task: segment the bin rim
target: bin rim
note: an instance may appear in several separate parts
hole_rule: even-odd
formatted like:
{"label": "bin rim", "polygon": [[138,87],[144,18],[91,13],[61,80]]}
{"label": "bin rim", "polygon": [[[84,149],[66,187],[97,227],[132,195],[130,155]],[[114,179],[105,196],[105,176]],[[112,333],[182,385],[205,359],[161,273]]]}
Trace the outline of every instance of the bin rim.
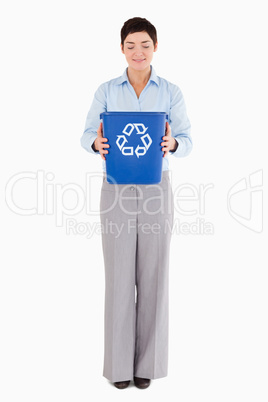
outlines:
{"label": "bin rim", "polygon": [[145,115],[153,116],[158,115],[165,115],[166,117],[166,119],[168,119],[168,115],[166,112],[162,112],[144,111],[111,111],[109,112],[102,112],[100,115],[100,119],[102,119],[104,115],[107,116],[120,116],[120,115],[124,116],[128,115],[129,116]]}

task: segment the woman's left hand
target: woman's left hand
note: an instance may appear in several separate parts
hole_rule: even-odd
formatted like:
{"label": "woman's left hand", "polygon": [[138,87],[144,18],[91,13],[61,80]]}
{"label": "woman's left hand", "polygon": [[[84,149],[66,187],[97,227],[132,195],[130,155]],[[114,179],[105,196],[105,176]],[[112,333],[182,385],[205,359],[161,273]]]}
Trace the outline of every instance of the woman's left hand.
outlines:
{"label": "woman's left hand", "polygon": [[167,156],[169,151],[174,152],[175,152],[178,146],[178,142],[176,141],[174,137],[171,136],[171,128],[168,122],[166,122],[166,129],[165,136],[162,137],[162,138],[164,142],[161,143],[162,149],[163,153],[164,151],[163,157]]}

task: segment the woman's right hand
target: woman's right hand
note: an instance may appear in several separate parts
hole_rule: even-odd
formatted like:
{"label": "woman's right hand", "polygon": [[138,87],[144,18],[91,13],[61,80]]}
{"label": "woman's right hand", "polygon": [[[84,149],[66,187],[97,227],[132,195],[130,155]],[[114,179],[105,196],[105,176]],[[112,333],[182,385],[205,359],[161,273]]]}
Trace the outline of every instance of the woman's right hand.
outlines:
{"label": "woman's right hand", "polygon": [[108,152],[107,148],[109,148],[110,147],[108,143],[107,144],[108,139],[104,137],[103,136],[103,132],[102,123],[100,123],[100,125],[97,131],[97,137],[95,141],[94,142],[94,146],[96,150],[100,152],[101,157],[103,160],[107,160],[106,159],[104,155],[107,154],[108,154]]}

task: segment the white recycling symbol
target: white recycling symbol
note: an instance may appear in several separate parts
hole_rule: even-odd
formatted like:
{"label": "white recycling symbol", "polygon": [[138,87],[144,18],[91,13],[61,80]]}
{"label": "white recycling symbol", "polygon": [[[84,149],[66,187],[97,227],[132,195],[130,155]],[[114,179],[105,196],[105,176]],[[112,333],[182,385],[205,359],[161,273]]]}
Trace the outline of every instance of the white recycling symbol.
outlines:
{"label": "white recycling symbol", "polygon": [[[150,136],[146,131],[147,131],[148,127],[145,127],[143,123],[128,123],[125,127],[122,132],[122,133],[126,135],[117,135],[118,139],[117,137],[116,143],[122,154],[126,156],[130,156],[134,155],[134,151],[138,158],[141,156],[145,155],[152,143],[152,140]],[[136,134],[141,135],[141,140],[144,146],[142,146],[138,145],[134,150],[132,146],[125,146],[125,145],[128,141],[126,137],[127,136],[129,137],[132,133],[135,128],[136,130]]]}

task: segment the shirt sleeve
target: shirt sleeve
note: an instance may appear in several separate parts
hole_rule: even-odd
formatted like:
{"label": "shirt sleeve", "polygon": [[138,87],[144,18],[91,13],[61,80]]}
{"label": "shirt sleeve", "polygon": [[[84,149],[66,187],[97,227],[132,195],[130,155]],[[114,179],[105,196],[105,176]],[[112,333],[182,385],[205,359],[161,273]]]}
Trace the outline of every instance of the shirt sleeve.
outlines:
{"label": "shirt sleeve", "polygon": [[192,148],[192,141],[190,133],[191,129],[190,122],[187,115],[186,108],[182,92],[178,86],[172,84],[171,89],[171,97],[170,112],[169,117],[172,135],[176,140],[178,142],[178,146],[175,152],[169,152],[173,155],[177,157],[185,157],[191,152]]}
{"label": "shirt sleeve", "polygon": [[85,128],[82,136],[80,140],[81,146],[86,150],[91,153],[98,155],[99,152],[93,150],[92,146],[94,142],[97,137],[97,130],[99,126],[100,122],[100,114],[108,109],[107,108],[106,93],[104,84],[102,84],[97,90],[94,95],[94,97],[86,119]]}

